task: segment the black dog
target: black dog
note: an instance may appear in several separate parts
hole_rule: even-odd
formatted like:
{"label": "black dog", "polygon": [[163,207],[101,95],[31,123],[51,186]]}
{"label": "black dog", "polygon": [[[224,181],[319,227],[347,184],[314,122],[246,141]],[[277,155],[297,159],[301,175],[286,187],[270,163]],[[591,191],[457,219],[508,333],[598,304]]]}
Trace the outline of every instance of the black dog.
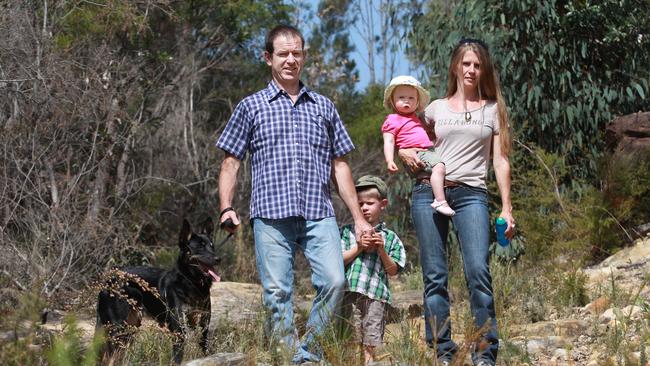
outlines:
{"label": "black dog", "polygon": [[213,230],[212,219],[207,219],[199,233],[193,233],[188,221],[184,220],[179,238],[179,254],[176,264],[171,270],[149,267],[129,267],[114,271],[99,294],[97,309],[97,329],[105,328],[108,336],[107,343],[103,353],[103,360],[108,362],[116,351],[128,343],[130,336],[129,326],[140,327],[142,315],[142,308],[162,326],[166,326],[174,334],[173,353],[175,363],[181,363],[185,336],[184,326],[200,327],[202,331],[200,345],[205,353],[208,345],[207,337],[211,311],[210,296],[210,288],[213,282],[220,280],[213,267],[220,261],[215,255],[214,244],[210,238]]}

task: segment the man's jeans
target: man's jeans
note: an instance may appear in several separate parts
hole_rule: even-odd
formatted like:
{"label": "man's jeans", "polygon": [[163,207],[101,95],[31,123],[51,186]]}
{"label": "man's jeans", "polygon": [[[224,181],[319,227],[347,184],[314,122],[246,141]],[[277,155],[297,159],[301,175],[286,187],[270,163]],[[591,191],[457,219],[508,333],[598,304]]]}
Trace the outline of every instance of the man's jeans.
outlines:
{"label": "man's jeans", "polygon": [[451,218],[438,213],[430,206],[433,200],[431,186],[417,182],[413,188],[411,214],[419,243],[421,264],[423,273],[424,287],[425,322],[426,340],[429,344],[436,347],[437,357],[450,360],[457,348],[451,337],[450,310],[448,287],[447,240],[450,218],[453,223],[460,243],[465,275],[469,291],[470,304],[476,327],[483,330],[483,336],[487,344],[482,346],[477,343],[472,356],[474,363],[482,360],[491,364],[495,364],[498,348],[498,338],[489,264],[490,225],[486,190],[464,186],[445,188],[446,200],[457,213]]}
{"label": "man's jeans", "polygon": [[[331,217],[317,220],[306,220],[297,216],[284,219],[266,219],[256,218],[252,220],[254,233],[257,268],[264,291],[263,296],[264,305],[270,314],[267,327],[271,337],[281,342],[290,350],[295,352],[293,362],[299,363],[305,361],[319,361],[321,357],[320,347],[316,344],[314,336],[321,334],[333,319],[334,312],[338,310],[344,289],[345,281],[339,230],[335,218]],[[307,331],[301,342],[298,338],[293,321],[293,283],[294,277],[293,266],[297,248],[302,250],[311,267],[311,279],[316,292],[307,324]]]}

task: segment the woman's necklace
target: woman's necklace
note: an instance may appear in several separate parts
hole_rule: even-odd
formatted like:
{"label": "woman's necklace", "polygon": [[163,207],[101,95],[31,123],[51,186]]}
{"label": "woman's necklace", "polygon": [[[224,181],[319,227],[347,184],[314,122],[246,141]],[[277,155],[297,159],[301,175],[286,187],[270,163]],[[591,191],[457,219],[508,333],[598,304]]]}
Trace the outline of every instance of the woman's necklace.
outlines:
{"label": "woman's necklace", "polygon": [[465,98],[463,98],[463,102],[464,112],[465,121],[468,122],[470,121],[472,117],[470,112],[468,110],[467,106],[467,102]]}

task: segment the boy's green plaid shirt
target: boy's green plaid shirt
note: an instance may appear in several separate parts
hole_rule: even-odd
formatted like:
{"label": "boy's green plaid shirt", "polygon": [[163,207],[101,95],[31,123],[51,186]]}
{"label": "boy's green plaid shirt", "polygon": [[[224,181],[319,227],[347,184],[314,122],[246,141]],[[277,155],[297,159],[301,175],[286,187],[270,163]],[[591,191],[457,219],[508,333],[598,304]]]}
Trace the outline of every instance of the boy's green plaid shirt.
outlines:
{"label": "boy's green plaid shirt", "polygon": [[[346,291],[356,292],[366,296],[372,299],[388,303],[391,303],[391,294],[388,283],[388,277],[378,254],[375,252],[371,253],[361,253],[351,262],[346,266],[345,271],[347,282]],[[397,265],[399,270],[403,269],[405,265],[406,254],[403,244],[397,235],[392,231],[386,228],[384,222],[377,227],[381,231],[384,242],[386,252],[393,260]],[[352,225],[346,225],[341,230],[341,243],[343,251],[349,250],[356,246],[355,234]]]}

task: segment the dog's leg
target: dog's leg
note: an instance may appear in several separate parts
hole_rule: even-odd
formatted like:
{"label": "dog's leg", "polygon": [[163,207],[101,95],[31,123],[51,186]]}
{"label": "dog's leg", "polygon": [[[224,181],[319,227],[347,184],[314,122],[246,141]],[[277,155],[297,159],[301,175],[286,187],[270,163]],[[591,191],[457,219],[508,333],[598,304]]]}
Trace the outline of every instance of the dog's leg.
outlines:
{"label": "dog's leg", "polygon": [[130,307],[125,300],[113,295],[109,291],[103,290],[98,294],[97,317],[96,331],[105,331],[106,343],[102,350],[102,357],[111,358],[120,348],[124,346],[126,340],[123,334],[126,334],[125,323],[128,316]]}
{"label": "dog's leg", "polygon": [[180,364],[182,360],[183,356],[185,336],[185,331],[182,325],[183,323],[183,314],[180,301],[173,296],[168,295],[167,302],[168,307],[166,319],[166,323],[168,330],[172,333],[173,339],[173,354],[175,363]]}
{"label": "dog's leg", "polygon": [[209,326],[211,315],[211,302],[209,296],[200,304],[199,309],[199,315],[198,326],[201,331],[201,336],[200,345],[204,353],[208,353],[208,336]]}
{"label": "dog's leg", "polygon": [[173,320],[171,320],[169,326],[169,330],[173,333],[174,339],[173,346],[173,350],[174,360],[176,364],[180,364],[182,360],[184,351],[185,332],[179,320],[176,320],[183,314],[180,312],[174,312],[174,315],[172,316]]}

